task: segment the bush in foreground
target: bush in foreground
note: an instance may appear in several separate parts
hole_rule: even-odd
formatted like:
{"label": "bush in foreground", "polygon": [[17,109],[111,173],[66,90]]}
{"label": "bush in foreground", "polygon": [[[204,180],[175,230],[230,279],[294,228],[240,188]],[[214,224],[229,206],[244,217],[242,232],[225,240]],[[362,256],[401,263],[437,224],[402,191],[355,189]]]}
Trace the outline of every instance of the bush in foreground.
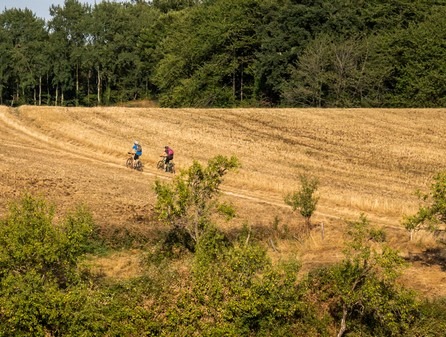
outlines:
{"label": "bush in foreground", "polygon": [[42,336],[49,333],[59,334],[63,331],[68,331],[71,324],[79,315],[74,313],[84,309],[88,300],[87,289],[82,284],[77,267],[78,260],[89,248],[94,231],[94,225],[91,217],[87,211],[81,207],[68,215],[60,225],[54,225],[54,207],[49,206],[44,200],[25,195],[20,202],[12,204],[5,219],[0,220],[0,336]]}

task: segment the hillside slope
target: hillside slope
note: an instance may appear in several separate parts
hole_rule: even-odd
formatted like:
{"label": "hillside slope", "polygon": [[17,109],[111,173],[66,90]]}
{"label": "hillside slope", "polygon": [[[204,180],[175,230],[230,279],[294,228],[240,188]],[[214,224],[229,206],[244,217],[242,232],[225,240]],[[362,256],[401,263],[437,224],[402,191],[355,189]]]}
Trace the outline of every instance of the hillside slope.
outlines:
{"label": "hillside slope", "polygon": [[[324,240],[316,229],[309,240],[277,240],[272,255],[278,258],[287,254],[297,254],[303,262],[303,270],[340,259],[344,220],[356,220],[362,212],[375,225],[387,228],[391,242],[405,254],[419,252],[429,244],[428,235],[420,233],[416,245],[409,243],[407,234],[400,226],[401,217],[416,210],[418,202],[414,192],[418,189],[426,189],[435,173],[446,168],[446,110],[334,109],[215,109],[103,108],[72,108],[24,106],[16,109],[0,106],[0,215],[4,214],[8,202],[26,191],[44,196],[55,204],[62,212],[79,203],[87,204],[99,225],[105,228],[125,228],[138,231],[150,232],[150,212],[154,202],[153,184],[156,179],[172,179],[171,175],[156,170],[155,166],[165,145],[170,145],[175,151],[176,168],[187,168],[195,159],[203,163],[215,155],[237,155],[243,166],[238,172],[228,175],[223,185],[223,197],[236,205],[239,217],[233,222],[220,224],[229,232],[247,223],[268,241],[269,237],[274,238],[273,227],[278,225],[296,232],[303,221],[283,203],[284,194],[299,189],[299,173],[317,177],[320,182],[318,208],[313,220],[315,224],[324,224]],[[439,266],[418,265],[410,268],[412,285],[426,293],[446,295],[445,277]],[[143,143],[144,173],[131,171],[123,166],[134,139]]]}

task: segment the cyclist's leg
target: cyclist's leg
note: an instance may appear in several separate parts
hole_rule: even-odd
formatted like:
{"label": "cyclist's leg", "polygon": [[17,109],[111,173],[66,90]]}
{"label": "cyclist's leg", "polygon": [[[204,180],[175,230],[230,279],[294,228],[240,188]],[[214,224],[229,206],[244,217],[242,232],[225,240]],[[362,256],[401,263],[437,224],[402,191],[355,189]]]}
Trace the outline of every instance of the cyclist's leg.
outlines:
{"label": "cyclist's leg", "polygon": [[133,164],[133,168],[136,168],[137,164],[138,160],[139,162],[139,157],[135,152]]}
{"label": "cyclist's leg", "polygon": [[170,155],[169,158],[169,162],[168,171],[172,172],[170,171],[172,171],[172,167],[173,163],[172,164],[173,156],[174,155]]}

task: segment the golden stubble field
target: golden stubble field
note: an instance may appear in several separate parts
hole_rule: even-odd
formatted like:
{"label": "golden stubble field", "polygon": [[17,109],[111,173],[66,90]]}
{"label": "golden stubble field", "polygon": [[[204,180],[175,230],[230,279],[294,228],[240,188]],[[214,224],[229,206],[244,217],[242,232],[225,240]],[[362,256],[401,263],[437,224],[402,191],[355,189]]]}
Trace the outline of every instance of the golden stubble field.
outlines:
{"label": "golden stubble field", "polygon": [[[142,235],[150,235],[152,229],[150,215],[155,201],[153,186],[155,179],[169,180],[172,176],[156,170],[155,165],[166,144],[175,150],[176,169],[186,168],[195,160],[203,163],[219,154],[238,157],[242,165],[238,172],[228,174],[222,186],[222,198],[233,203],[238,210],[238,217],[230,223],[223,222],[219,225],[228,233],[239,230],[246,223],[270,245],[271,256],[276,260],[294,255],[301,260],[303,271],[341,259],[346,220],[358,220],[360,214],[365,214],[372,224],[387,229],[389,242],[405,256],[421,253],[433,245],[434,239],[427,233],[418,233],[412,243],[400,223],[403,215],[415,212],[418,206],[417,189],[426,190],[437,172],[446,169],[446,109],[173,109],[126,107],[94,108],[72,108],[23,106],[19,108],[0,107],[0,217],[6,213],[8,203],[27,192],[43,196],[55,204],[61,214],[80,203],[87,204],[101,228],[126,228]],[[284,194],[298,190],[300,173],[318,178],[320,183],[318,208],[312,220],[316,226],[324,225],[324,239],[318,226],[307,240],[299,240],[298,233],[303,220],[284,204]],[[418,262],[410,266],[401,280],[428,296],[446,296],[446,275],[439,265]],[[124,277],[137,271],[136,252],[122,252],[109,266],[103,261],[104,272],[117,277]],[[139,140],[143,147],[144,173],[135,172],[125,168],[124,164],[134,139]],[[286,228],[288,235],[286,240],[279,239]],[[120,269],[118,260],[125,260]]]}

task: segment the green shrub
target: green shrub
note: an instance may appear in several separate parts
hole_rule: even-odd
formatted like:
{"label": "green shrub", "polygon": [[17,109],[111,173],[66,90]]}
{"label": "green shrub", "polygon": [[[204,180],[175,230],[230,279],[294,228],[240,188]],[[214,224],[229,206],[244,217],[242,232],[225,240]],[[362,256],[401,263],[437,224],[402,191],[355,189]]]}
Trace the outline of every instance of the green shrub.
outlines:
{"label": "green shrub", "polygon": [[316,178],[310,178],[305,175],[300,175],[299,177],[301,185],[301,189],[293,193],[287,195],[284,200],[286,204],[292,207],[293,211],[298,210],[301,215],[305,218],[306,228],[308,232],[311,228],[311,218],[316,208],[319,198],[314,195],[317,190],[319,183]]}
{"label": "green shrub", "polygon": [[217,210],[220,214],[224,216],[226,220],[230,220],[236,217],[236,212],[234,206],[231,204],[225,202],[217,205]]}
{"label": "green shrub", "polygon": [[378,250],[370,240],[370,234],[369,221],[362,215],[358,221],[349,223],[349,231],[350,239],[347,243],[344,260],[336,265],[323,269],[318,270],[310,274],[308,289],[311,297],[317,298],[320,306],[328,308],[326,313],[339,329],[338,336],[345,334],[372,336],[401,336],[406,334],[416,322],[419,316],[419,308],[414,294],[398,285],[396,281],[403,262],[396,252],[383,244]]}
{"label": "green shrub", "polygon": [[446,298],[438,298],[432,301],[422,301],[420,308],[420,313],[419,318],[415,324],[411,328],[407,333],[407,337],[415,337],[419,336],[428,337],[443,337],[446,330]]}
{"label": "green shrub", "polygon": [[[21,201],[12,204],[5,219],[0,222],[0,336],[42,336],[52,333],[59,333],[69,328],[72,324],[73,314],[72,310],[82,311],[86,304],[88,298],[85,294],[86,288],[83,288],[77,268],[78,259],[88,250],[94,227],[91,217],[84,209],[79,209],[69,215],[60,226],[53,224],[54,207],[48,205],[44,200],[25,195]],[[82,301],[76,296],[83,297]],[[84,289],[78,293],[78,289]]]}
{"label": "green shrub", "polygon": [[376,242],[382,243],[386,241],[387,235],[386,237],[386,232],[381,228],[377,229],[370,229],[369,234],[370,232],[370,239]]}
{"label": "green shrub", "polygon": [[176,307],[172,309],[169,316],[167,336],[174,331],[179,335],[198,336],[271,336],[320,335],[321,330],[314,329],[312,309],[303,300],[303,293],[297,282],[298,264],[294,262],[282,263],[274,267],[264,249],[256,244],[247,244],[243,237],[239,242],[230,244],[222,233],[212,226],[207,226],[197,246],[192,269],[192,287],[183,293]]}
{"label": "green shrub", "polygon": [[417,213],[413,215],[407,216],[403,219],[403,224],[407,230],[412,233],[418,230],[425,229],[433,231],[438,228],[438,224],[446,224],[446,171],[436,174],[429,193],[419,195],[422,202]]}
{"label": "green shrub", "polygon": [[196,161],[186,170],[182,171],[180,175],[176,177],[172,183],[163,183],[157,180],[154,187],[157,199],[155,210],[160,220],[171,226],[173,231],[187,231],[190,237],[194,242],[189,245],[193,245],[198,242],[205,227],[209,222],[209,217],[217,211],[217,205],[214,199],[218,196],[219,188],[225,174],[230,170],[236,169],[240,165],[236,157],[229,158],[222,156],[217,156],[208,161],[206,168]]}

